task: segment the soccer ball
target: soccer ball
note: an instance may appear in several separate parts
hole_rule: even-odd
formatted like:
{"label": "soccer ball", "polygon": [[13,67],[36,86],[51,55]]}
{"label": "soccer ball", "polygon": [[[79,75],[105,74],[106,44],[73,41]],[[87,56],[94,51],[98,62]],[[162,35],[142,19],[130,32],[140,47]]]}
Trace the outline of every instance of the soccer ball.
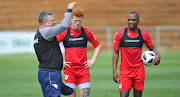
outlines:
{"label": "soccer ball", "polygon": [[156,56],[154,52],[152,51],[146,51],[142,54],[141,58],[143,62],[143,64],[148,65],[148,66],[154,64],[154,61],[152,60],[154,60]]}

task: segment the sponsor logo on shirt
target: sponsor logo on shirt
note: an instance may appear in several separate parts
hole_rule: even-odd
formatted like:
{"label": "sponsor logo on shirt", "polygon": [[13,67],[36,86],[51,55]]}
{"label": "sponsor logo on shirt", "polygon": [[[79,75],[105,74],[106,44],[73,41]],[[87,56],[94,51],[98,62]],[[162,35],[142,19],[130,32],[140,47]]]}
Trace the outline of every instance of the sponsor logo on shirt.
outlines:
{"label": "sponsor logo on shirt", "polygon": [[77,41],[84,40],[84,38],[82,37],[80,38],[69,38],[69,41]]}
{"label": "sponsor logo on shirt", "polygon": [[38,39],[39,40],[38,38],[33,41],[34,44],[39,43]]}
{"label": "sponsor logo on shirt", "polygon": [[125,42],[139,42],[141,40],[125,40]]}

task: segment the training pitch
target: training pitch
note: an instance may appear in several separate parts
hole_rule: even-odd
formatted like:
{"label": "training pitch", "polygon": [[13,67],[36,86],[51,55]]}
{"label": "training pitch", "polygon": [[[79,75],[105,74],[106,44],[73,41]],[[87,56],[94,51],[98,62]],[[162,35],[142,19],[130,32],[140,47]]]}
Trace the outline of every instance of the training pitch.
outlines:
{"label": "training pitch", "polygon": [[[43,97],[39,82],[38,81],[37,75],[38,69],[38,62],[35,54],[13,54],[11,55],[0,55],[0,93],[1,97]],[[180,97],[180,91],[179,93],[180,87],[180,51],[162,51],[161,53],[160,51],[161,57],[161,61],[160,65],[156,66],[145,66],[146,72],[145,84],[145,88],[143,92],[143,97]],[[91,68],[90,70],[91,76],[91,84],[90,97],[119,97],[118,84],[116,84],[113,80],[112,75],[112,52],[107,52],[101,51],[101,52],[97,59],[95,63]],[[93,52],[88,52],[88,59],[90,59],[93,54]],[[132,97],[133,92],[131,89],[130,97]],[[79,97],[79,93],[77,89],[77,97]],[[65,97],[67,96],[63,96],[61,97]],[[119,68],[119,63],[118,66]],[[63,71],[62,74],[63,76]]]}

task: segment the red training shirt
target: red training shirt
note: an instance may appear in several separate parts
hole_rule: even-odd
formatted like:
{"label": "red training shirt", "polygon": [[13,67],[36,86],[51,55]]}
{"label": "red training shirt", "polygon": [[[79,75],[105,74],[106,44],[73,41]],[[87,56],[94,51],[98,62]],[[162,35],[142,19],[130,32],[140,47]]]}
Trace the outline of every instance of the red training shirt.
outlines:
{"label": "red training shirt", "polygon": [[[121,40],[123,36],[124,32],[125,29],[121,29],[123,30],[118,31],[115,36],[114,45],[114,49],[120,49],[121,51],[121,59],[120,70],[128,70],[133,71],[141,69],[144,69],[144,66],[141,60],[142,50],[142,48],[136,47],[120,47]],[[152,46],[153,44],[151,40],[150,35],[145,31],[140,29],[142,36],[144,40],[145,45],[148,46]],[[127,29],[127,33],[128,37],[133,38],[139,37],[138,36],[139,34],[138,29],[135,31],[134,31]]]}
{"label": "red training shirt", "polygon": [[[65,61],[68,62],[76,63],[84,66],[84,62],[87,61],[87,48],[85,47],[74,47],[70,48],[65,48]],[[94,35],[91,30],[83,27],[86,35],[88,39],[92,44],[95,48],[96,47],[100,44],[99,42]],[[70,29],[70,33],[72,37],[77,37],[81,35],[81,29],[79,30],[73,30],[71,26]],[[58,35],[56,37],[59,43],[62,41],[63,41],[63,40],[67,34],[67,29]]]}

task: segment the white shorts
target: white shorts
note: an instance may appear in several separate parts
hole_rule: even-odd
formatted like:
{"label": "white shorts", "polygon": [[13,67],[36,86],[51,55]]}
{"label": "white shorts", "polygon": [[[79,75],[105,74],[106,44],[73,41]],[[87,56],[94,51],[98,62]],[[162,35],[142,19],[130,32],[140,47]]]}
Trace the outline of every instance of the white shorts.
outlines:
{"label": "white shorts", "polygon": [[[82,83],[78,85],[79,90],[80,89],[85,88],[90,88],[90,82],[84,82],[86,83]],[[74,83],[66,82],[66,85],[72,88],[76,88],[76,85]]]}

